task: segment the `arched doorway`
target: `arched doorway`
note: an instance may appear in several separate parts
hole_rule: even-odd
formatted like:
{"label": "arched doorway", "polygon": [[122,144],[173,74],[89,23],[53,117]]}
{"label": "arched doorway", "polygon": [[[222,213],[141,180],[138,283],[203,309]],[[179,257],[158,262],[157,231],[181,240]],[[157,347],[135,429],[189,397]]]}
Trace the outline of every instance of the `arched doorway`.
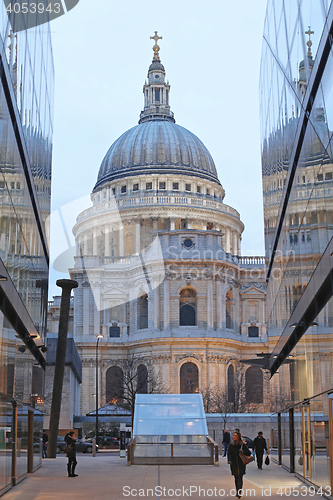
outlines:
{"label": "arched doorway", "polygon": [[195,364],[191,362],[186,362],[188,363],[183,364],[180,370],[180,393],[184,394],[197,393],[199,392],[198,375],[198,369]]}
{"label": "arched doorway", "polygon": [[196,291],[191,288],[186,288],[180,291],[180,300],[179,304],[180,308],[180,320],[179,322],[180,326],[196,326],[196,316],[197,304]]}
{"label": "arched doorway", "polygon": [[106,375],[106,402],[116,402],[120,403],[123,401],[124,389],[124,379],[123,372],[121,368],[117,366],[112,366],[107,370]]}

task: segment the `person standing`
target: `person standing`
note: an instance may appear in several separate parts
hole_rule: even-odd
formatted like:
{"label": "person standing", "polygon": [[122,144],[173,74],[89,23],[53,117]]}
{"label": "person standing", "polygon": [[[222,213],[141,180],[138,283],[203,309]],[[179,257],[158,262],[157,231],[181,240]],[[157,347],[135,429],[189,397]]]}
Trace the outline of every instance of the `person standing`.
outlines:
{"label": "person standing", "polygon": [[48,436],[43,428],[42,441],[43,439],[42,450],[42,458],[47,458],[47,452]]}
{"label": "person standing", "polygon": [[224,449],[223,456],[226,456],[227,454],[228,449],[230,442],[231,436],[230,438],[230,433],[226,430],[223,435],[223,441],[222,441]]}
{"label": "person standing", "polygon": [[230,464],[231,473],[234,477],[235,481],[236,495],[237,498],[241,498],[241,491],[243,487],[243,475],[246,474],[246,465],[242,461],[239,455],[239,451],[242,449],[244,455],[251,456],[251,453],[247,446],[243,441],[240,432],[234,432],[233,439],[229,445],[227,454],[228,460],[228,464]]}
{"label": "person standing", "polygon": [[65,439],[66,444],[68,449],[67,453],[68,463],[67,462],[68,477],[76,477],[79,475],[75,474],[75,470],[77,463],[76,458],[75,435],[74,431],[70,431],[70,432],[66,434]]}
{"label": "person standing", "polygon": [[253,447],[253,449],[256,455],[256,457],[258,469],[262,470],[263,458],[265,449],[267,453],[267,446],[265,438],[263,436],[263,432],[259,430],[258,435],[254,440]]}

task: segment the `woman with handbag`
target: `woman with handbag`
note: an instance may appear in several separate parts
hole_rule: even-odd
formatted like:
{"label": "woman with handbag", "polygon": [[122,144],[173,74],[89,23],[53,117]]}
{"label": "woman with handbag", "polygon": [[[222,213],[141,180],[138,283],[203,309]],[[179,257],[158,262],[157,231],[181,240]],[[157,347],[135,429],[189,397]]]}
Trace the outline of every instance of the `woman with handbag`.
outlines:
{"label": "woman with handbag", "polygon": [[79,475],[75,474],[75,468],[77,464],[76,457],[75,439],[74,434],[76,434],[72,431],[68,433],[67,433],[65,437],[65,441],[67,446],[65,450],[68,460],[67,467],[68,473],[68,477],[76,477]]}
{"label": "woman with handbag", "polygon": [[241,499],[241,492],[243,485],[243,476],[246,472],[246,464],[242,461],[248,462],[253,460],[253,458],[250,451],[244,442],[243,443],[242,437],[240,432],[234,432],[232,441],[229,446],[227,458],[230,465],[231,473],[235,479],[236,497]]}

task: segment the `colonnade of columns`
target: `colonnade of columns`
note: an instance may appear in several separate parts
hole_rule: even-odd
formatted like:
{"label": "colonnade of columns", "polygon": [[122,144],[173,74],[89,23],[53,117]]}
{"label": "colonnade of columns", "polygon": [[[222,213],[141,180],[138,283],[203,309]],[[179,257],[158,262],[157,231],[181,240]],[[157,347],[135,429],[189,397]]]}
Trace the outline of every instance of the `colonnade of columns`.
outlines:
{"label": "colonnade of columns", "polygon": [[[159,229],[159,219],[150,217],[146,219],[133,219],[122,224],[118,224],[111,228],[107,225],[102,225],[82,234],[78,236],[76,247],[76,255],[93,256],[103,256],[107,257],[128,255],[130,253],[140,253],[149,242],[145,240],[146,237],[143,232],[143,227],[149,236],[151,233],[151,241],[154,235]],[[220,225],[214,225],[213,230],[221,232],[222,238],[222,245],[225,252],[234,255],[240,255],[240,233],[233,229]],[[167,218],[168,223],[163,225],[164,230],[167,226],[171,232],[177,229],[192,229],[207,230],[207,221],[193,221],[186,218],[186,227],[179,227],[181,219],[171,218]],[[125,240],[129,235],[132,239],[131,245]]]}

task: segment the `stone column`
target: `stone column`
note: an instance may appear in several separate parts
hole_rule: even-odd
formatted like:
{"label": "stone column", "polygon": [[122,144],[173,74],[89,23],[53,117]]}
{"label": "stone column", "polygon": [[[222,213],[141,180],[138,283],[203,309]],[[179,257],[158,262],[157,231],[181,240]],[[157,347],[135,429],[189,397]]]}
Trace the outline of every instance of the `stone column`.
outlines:
{"label": "stone column", "polygon": [[166,278],[164,281],[164,330],[169,329],[170,329],[170,307],[169,288],[169,282]]}
{"label": "stone column", "polygon": [[98,252],[97,251],[97,229],[93,229],[93,235],[92,233],[93,241],[93,255],[96,256],[97,256]]}
{"label": "stone column", "polygon": [[158,230],[158,219],[159,218],[155,217],[151,220],[153,220],[153,232],[157,232]]}
{"label": "stone column", "polygon": [[87,234],[85,231],[84,236],[84,240],[83,251],[83,255],[86,256],[88,255],[88,245]]}
{"label": "stone column", "polygon": [[222,327],[222,286],[221,281],[217,281],[216,284],[216,311],[217,325],[217,329],[221,329]]}
{"label": "stone column", "polygon": [[110,256],[110,245],[109,232],[109,228],[107,227],[105,227],[105,241],[104,246],[105,244],[105,249],[104,253],[106,257]]}
{"label": "stone column", "polygon": [[233,255],[237,255],[238,253],[238,247],[237,242],[238,240],[236,231],[234,231],[233,234]]}
{"label": "stone column", "polygon": [[124,256],[124,230],[122,225],[120,226],[119,227],[119,232],[118,230],[119,238],[119,255],[120,257]]}
{"label": "stone column", "polygon": [[225,251],[228,253],[230,253],[230,229],[228,228],[226,228],[225,241],[225,248],[226,246]]}
{"label": "stone column", "polygon": [[140,223],[140,219],[137,219],[135,222],[135,253],[138,254],[141,252],[141,239],[140,241],[141,236],[140,231],[141,227]]}
{"label": "stone column", "polygon": [[226,299],[225,292],[221,298],[221,316],[222,328],[226,329]]}
{"label": "stone column", "polygon": [[157,286],[154,290],[154,327],[155,329],[159,329],[159,286]]}
{"label": "stone column", "polygon": [[207,285],[207,329],[213,329],[213,282],[208,280]]}
{"label": "stone column", "polygon": [[170,229],[171,231],[175,230],[175,219],[171,218],[170,219]]}
{"label": "stone column", "polygon": [[96,336],[100,334],[100,292],[99,283],[98,286],[94,285],[94,335]]}
{"label": "stone column", "polygon": [[89,284],[83,284],[83,335],[89,335],[89,297],[90,289]]}
{"label": "stone column", "polygon": [[239,316],[240,302],[239,289],[237,288],[233,288],[233,312],[234,330],[236,333],[240,333],[240,314]]}

